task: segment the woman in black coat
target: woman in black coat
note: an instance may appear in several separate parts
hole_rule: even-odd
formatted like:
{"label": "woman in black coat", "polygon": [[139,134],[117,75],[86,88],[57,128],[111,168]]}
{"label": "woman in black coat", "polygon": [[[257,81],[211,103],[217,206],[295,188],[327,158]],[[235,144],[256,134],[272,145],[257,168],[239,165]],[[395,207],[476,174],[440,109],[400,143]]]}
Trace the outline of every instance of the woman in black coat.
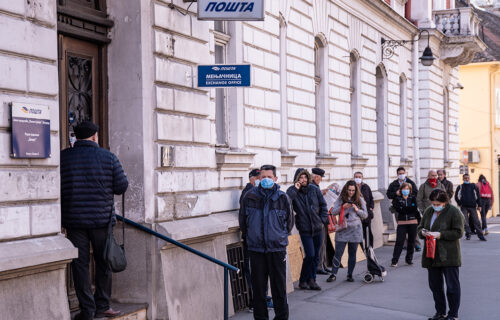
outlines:
{"label": "woman in black coat", "polygon": [[399,194],[393,200],[392,205],[397,216],[397,232],[396,243],[394,249],[391,267],[396,267],[403,248],[406,237],[408,237],[407,246],[407,251],[405,260],[408,265],[412,265],[415,241],[417,233],[418,219],[419,213],[415,196],[412,195],[412,186],[408,183],[402,183],[399,189]]}

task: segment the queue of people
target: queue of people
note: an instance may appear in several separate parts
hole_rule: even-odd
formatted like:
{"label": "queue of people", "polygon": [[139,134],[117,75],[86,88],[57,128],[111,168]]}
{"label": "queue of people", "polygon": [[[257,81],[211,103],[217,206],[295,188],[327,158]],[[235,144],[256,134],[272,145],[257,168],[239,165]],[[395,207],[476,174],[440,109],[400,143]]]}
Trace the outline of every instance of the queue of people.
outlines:
{"label": "queue of people", "polygon": [[[276,319],[288,319],[288,306],[286,298],[286,249],[289,235],[294,225],[298,231],[304,252],[298,288],[305,290],[322,290],[316,280],[316,274],[328,274],[327,283],[336,280],[346,246],[348,252],[347,281],[352,283],[358,247],[373,247],[373,235],[371,229],[374,207],[373,191],[363,180],[363,172],[355,172],[352,180],[347,181],[341,189],[337,182],[324,189],[319,188],[326,171],[320,168],[313,168],[310,173],[306,168],[298,168],[295,173],[293,183],[284,193],[277,184],[276,167],[269,165],[250,171],[249,182],[241,195],[239,220],[242,233],[245,258],[245,275],[252,294],[254,319],[268,319],[269,298],[267,294],[267,282],[269,278]],[[457,319],[460,300],[459,268],[461,264],[459,240],[465,231],[466,241],[475,232],[480,240],[486,241],[485,235],[487,231],[486,214],[493,204],[493,192],[483,175],[476,184],[471,184],[469,174],[463,175],[463,183],[454,191],[453,183],[447,179],[445,170],[430,170],[425,181],[419,187],[407,176],[405,168],[397,168],[397,178],[388,186],[387,196],[392,202],[391,210],[397,222],[396,237],[391,266],[397,267],[401,254],[406,246],[405,263],[412,266],[414,251],[421,251],[421,240],[425,240],[421,266],[428,269],[428,281],[435,303],[436,314],[428,320]],[[331,216],[346,220],[345,226],[336,230],[333,247],[329,235],[329,226],[332,222]],[[460,209],[449,203],[453,196]],[[448,300],[448,313],[447,308],[443,283],[446,283],[446,296]],[[477,209],[481,210],[482,223],[478,220]]]}

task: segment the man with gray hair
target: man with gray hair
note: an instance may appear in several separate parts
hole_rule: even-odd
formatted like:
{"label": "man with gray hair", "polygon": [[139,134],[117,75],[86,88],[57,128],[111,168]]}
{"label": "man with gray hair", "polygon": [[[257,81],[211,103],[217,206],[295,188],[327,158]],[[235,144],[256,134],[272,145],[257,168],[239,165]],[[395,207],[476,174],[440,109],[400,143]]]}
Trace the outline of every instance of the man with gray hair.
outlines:
{"label": "man with gray hair", "polygon": [[441,169],[437,171],[438,177],[439,180],[445,189],[444,189],[446,192],[450,200],[453,198],[454,190],[453,183],[446,178],[446,171],[443,169]]}
{"label": "man with gray hair", "polygon": [[422,215],[425,209],[431,206],[431,202],[429,198],[432,191],[439,189],[446,191],[442,183],[437,179],[439,174],[434,170],[430,170],[428,173],[427,179],[420,187],[417,196],[417,205],[419,210]]}

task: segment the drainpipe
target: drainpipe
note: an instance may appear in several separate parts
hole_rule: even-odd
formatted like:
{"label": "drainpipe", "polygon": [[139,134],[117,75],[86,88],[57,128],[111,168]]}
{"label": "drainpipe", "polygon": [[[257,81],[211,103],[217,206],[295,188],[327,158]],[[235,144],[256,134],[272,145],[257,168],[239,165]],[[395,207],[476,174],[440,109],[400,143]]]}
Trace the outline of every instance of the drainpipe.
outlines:
{"label": "drainpipe", "polygon": [[415,34],[414,38],[415,42],[413,43],[412,54],[412,91],[413,113],[413,137],[414,141],[413,145],[414,157],[415,183],[420,186],[420,169],[419,136],[419,44],[418,40],[419,36]]}

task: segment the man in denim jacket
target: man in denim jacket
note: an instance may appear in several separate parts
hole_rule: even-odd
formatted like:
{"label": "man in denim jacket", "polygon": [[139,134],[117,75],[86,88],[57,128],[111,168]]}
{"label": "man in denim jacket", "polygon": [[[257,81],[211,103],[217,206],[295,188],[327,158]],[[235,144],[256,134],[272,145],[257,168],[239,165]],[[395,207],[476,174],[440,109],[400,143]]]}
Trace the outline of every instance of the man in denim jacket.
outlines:
{"label": "man in denim jacket", "polygon": [[268,278],[270,282],[275,312],[275,320],[286,320],[289,316],[286,292],[286,248],[288,244],[288,235],[293,226],[294,220],[289,198],[285,193],[279,190],[279,185],[276,184],[276,168],[271,165],[263,165],[261,169],[261,184],[247,192],[241,202],[239,218],[240,227],[249,252],[254,304],[254,319],[263,320],[268,320],[268,313],[266,301],[266,293]]}

